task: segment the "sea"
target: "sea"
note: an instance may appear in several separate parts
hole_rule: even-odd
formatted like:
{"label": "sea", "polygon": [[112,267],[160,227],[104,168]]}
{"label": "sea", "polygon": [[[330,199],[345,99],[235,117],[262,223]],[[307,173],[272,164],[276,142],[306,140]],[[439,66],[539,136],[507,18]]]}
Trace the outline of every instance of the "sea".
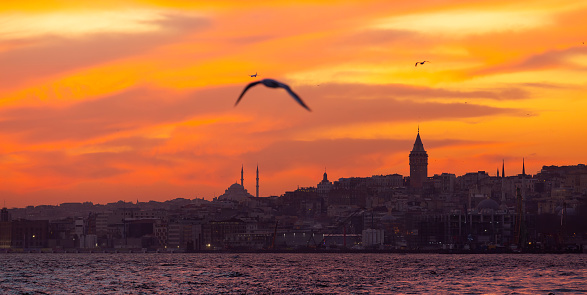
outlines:
{"label": "sea", "polygon": [[0,253],[0,294],[545,294],[587,294],[587,254],[412,254],[382,253],[147,253]]}

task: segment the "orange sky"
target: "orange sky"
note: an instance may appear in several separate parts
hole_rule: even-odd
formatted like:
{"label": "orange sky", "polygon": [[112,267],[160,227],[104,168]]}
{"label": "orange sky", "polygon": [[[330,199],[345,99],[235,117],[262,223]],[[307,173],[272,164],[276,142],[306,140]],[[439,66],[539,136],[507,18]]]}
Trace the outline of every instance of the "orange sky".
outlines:
{"label": "orange sky", "polygon": [[[75,202],[162,201],[179,197],[212,199],[240,179],[240,167],[244,164],[246,189],[255,193],[255,167],[259,164],[261,196],[278,195],[301,186],[316,186],[326,166],[330,181],[343,177],[409,173],[408,157],[418,128],[429,157],[429,175],[447,172],[458,175],[483,169],[493,175],[505,158],[507,175],[520,173],[523,157],[527,172],[534,174],[544,165],[573,165],[585,162],[587,99],[587,3],[579,1],[385,1],[222,1],[162,0],[107,1],[31,0],[0,3],[0,193],[7,207]],[[233,104],[247,82],[269,77],[288,83],[313,110],[305,111],[282,90],[260,86],[250,89],[236,108]],[[431,61],[414,68],[415,61]],[[247,76],[258,72],[258,78]]]}

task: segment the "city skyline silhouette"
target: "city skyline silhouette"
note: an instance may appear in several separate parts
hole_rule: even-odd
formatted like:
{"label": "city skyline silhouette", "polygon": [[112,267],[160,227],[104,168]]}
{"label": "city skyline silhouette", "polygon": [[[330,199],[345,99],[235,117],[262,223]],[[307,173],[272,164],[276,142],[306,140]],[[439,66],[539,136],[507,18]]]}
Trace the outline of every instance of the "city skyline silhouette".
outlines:
{"label": "city skyline silhouette", "polygon": [[[506,1],[469,3],[350,1],[339,3],[324,1],[282,3],[225,1],[210,4],[197,1],[138,1],[122,4],[112,1],[88,4],[38,0],[0,5],[0,65],[0,195],[8,208],[90,201],[100,205],[121,200],[162,201],[178,198],[215,198],[238,179],[238,167],[246,167],[245,188],[255,188],[254,167],[259,164],[261,198],[316,185],[326,166],[332,179],[394,174],[410,176],[409,153],[419,130],[428,155],[427,176],[445,173],[460,175],[484,170],[492,175],[505,161],[508,174],[520,174],[523,160],[527,174],[537,174],[543,166],[584,164],[585,130],[585,78],[587,51],[581,36],[587,27],[586,6],[569,0],[552,4],[534,1],[529,5],[513,5]],[[290,86],[313,111],[302,110],[285,90],[257,87],[246,92],[246,101],[232,106],[254,74],[260,79],[274,79]]]}

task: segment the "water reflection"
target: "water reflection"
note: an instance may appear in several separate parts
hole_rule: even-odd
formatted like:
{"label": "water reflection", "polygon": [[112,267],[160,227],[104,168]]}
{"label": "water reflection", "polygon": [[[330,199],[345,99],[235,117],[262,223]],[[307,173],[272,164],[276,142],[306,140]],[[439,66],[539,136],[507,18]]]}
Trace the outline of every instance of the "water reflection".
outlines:
{"label": "water reflection", "polygon": [[33,294],[37,293],[62,294],[98,293],[103,294],[245,294],[275,294],[340,293],[367,294],[421,293],[518,294],[578,293],[587,292],[587,255],[576,254],[560,255],[496,255],[385,254],[156,254],[6,254],[0,255],[3,267],[0,271],[0,294]]}

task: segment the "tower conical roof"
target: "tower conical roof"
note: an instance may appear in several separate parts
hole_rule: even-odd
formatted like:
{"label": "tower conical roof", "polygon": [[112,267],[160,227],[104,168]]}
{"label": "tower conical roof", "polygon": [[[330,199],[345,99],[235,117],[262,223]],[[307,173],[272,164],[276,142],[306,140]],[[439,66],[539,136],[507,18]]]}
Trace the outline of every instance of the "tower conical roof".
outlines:
{"label": "tower conical roof", "polygon": [[425,151],[423,144],[420,137],[419,133],[418,132],[413,148],[412,152],[413,151]]}

